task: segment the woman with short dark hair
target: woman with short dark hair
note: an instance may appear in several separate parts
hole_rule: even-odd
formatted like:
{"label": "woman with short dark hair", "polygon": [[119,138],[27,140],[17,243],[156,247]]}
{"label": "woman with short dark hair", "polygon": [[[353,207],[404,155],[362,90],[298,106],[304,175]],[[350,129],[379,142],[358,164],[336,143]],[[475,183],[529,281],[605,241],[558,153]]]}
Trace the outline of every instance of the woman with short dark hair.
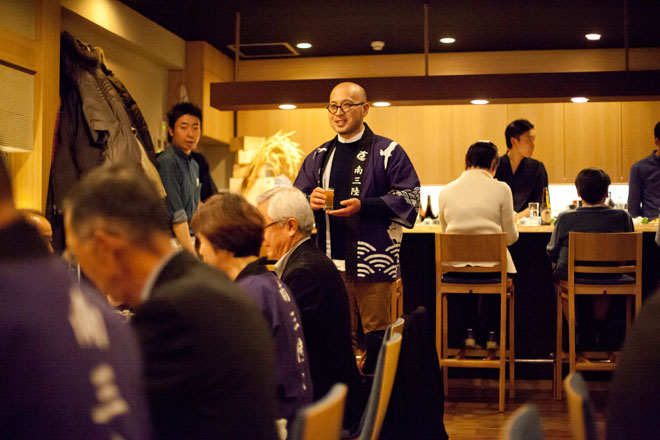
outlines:
{"label": "woman with short dark hair", "polygon": [[[478,141],[470,146],[465,155],[465,171],[455,180],[445,186],[439,194],[439,218],[443,232],[448,233],[469,234],[506,233],[506,243],[511,246],[518,238],[518,232],[514,220],[513,198],[511,190],[506,183],[497,181],[494,177],[500,161],[497,147],[491,141]],[[468,298],[458,309],[463,315],[463,321],[470,322],[470,327],[466,333],[465,344],[466,348],[476,348],[477,342],[489,349],[496,349],[499,331],[498,298],[483,298],[491,295],[479,295]],[[512,274],[517,271],[507,249],[507,271]],[[488,266],[493,264],[472,261],[471,266]],[[459,278],[466,276],[459,272],[446,274]],[[492,277],[492,273],[483,273],[484,278]],[[479,278],[477,274],[471,273],[469,278]]]}
{"label": "woman with short dark hair", "polygon": [[274,273],[268,271],[265,258],[259,258],[259,253],[264,234],[264,220],[256,208],[240,195],[229,193],[210,197],[198,210],[192,218],[191,225],[200,242],[199,252],[205,262],[223,271],[250,295],[260,308],[271,329],[276,351],[277,378],[278,418],[285,419],[291,424],[298,409],[312,401],[312,386],[300,316],[295,300],[287,288]]}

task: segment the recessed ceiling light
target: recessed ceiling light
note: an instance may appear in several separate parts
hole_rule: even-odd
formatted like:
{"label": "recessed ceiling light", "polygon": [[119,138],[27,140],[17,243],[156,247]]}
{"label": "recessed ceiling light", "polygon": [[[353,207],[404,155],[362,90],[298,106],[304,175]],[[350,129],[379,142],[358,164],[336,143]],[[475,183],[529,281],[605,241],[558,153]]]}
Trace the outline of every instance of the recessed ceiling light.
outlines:
{"label": "recessed ceiling light", "polygon": [[456,41],[454,38],[450,37],[444,37],[439,40],[439,41],[444,44],[451,44],[455,42]]}
{"label": "recessed ceiling light", "polygon": [[376,101],[378,102],[373,102],[373,106],[378,107],[387,107],[391,105],[389,102],[383,101]]}
{"label": "recessed ceiling light", "polygon": [[585,97],[574,97],[570,100],[574,103],[585,103],[589,101],[589,99]]}
{"label": "recessed ceiling light", "polygon": [[484,99],[474,99],[476,100],[472,100],[471,103],[477,105],[484,105],[489,103],[489,101]]}
{"label": "recessed ceiling light", "polygon": [[312,47],[313,46],[309,43],[305,42],[301,42],[296,45],[297,48],[302,49],[308,49]]}
{"label": "recessed ceiling light", "polygon": [[296,107],[296,105],[290,104],[283,104],[278,106],[280,107],[278,108],[288,110],[297,108]]}
{"label": "recessed ceiling light", "polygon": [[380,51],[384,48],[385,44],[383,41],[372,41],[370,44],[372,49],[375,51]]}
{"label": "recessed ceiling light", "polygon": [[591,34],[586,34],[585,37],[589,40],[593,41],[600,40],[601,36],[600,34],[594,33],[589,33]]}

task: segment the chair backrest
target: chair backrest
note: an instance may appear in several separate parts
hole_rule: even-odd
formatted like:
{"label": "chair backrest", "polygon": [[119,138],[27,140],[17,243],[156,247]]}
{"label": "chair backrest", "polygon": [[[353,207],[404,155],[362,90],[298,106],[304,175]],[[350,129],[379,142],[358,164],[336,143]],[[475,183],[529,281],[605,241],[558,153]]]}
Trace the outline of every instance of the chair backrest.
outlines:
{"label": "chair backrest", "polygon": [[337,383],[331,389],[323,398],[312,404],[301,409],[298,413],[291,431],[290,439],[295,440],[339,440],[341,437],[341,433],[345,402],[348,388],[345,384]]}
{"label": "chair backrest", "polygon": [[[506,279],[507,263],[506,233],[480,234],[450,234],[442,233],[436,235],[436,273],[441,274],[448,272],[501,272],[503,279]],[[458,267],[456,263],[487,262],[494,265],[489,267],[475,266]]]}
{"label": "chair backrest", "polygon": [[385,339],[387,340],[391,339],[392,334],[397,333],[401,335],[402,335],[405,322],[405,321],[402,317],[398,317],[396,321],[388,326],[385,333]]}
{"label": "chair backrest", "polygon": [[505,423],[500,432],[499,439],[502,440],[544,440],[541,421],[538,409],[535,404],[525,404],[514,411]]}
{"label": "chair backrest", "polygon": [[379,436],[386,413],[390,398],[397,368],[402,338],[402,334],[393,332],[391,337],[385,339],[383,344],[380,350],[371,391],[369,397],[365,411],[360,423],[360,440],[376,440]]}
{"label": "chair backrest", "polygon": [[[591,233],[569,232],[569,252],[568,259],[569,271],[592,273],[635,273],[641,277],[642,243],[642,232],[610,233]],[[576,262],[601,262],[620,263],[612,266],[591,266],[583,264],[576,266]],[[626,262],[634,261],[635,265],[626,265]]]}
{"label": "chair backrest", "polygon": [[570,423],[574,440],[597,440],[597,433],[595,423],[595,415],[593,407],[591,403],[585,381],[580,373],[570,373],[564,381],[564,388],[567,395]]}

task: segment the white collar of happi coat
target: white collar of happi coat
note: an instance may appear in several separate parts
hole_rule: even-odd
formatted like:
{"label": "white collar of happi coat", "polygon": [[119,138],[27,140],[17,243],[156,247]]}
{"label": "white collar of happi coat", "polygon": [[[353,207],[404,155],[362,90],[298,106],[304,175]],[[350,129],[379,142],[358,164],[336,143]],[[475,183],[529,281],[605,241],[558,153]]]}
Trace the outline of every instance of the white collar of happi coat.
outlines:
{"label": "white collar of happi coat", "polygon": [[342,143],[351,143],[359,141],[363,136],[365,131],[364,125],[363,124],[362,130],[356,135],[348,139],[345,138],[338,134],[338,141]]}

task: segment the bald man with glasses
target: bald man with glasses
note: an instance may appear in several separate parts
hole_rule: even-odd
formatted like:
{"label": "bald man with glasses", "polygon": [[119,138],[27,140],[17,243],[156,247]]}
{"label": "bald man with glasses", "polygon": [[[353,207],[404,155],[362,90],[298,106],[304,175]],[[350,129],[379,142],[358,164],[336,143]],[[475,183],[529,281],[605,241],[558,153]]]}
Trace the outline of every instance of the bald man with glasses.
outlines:
{"label": "bald man with glasses", "polygon": [[[357,84],[344,81],[333,88],[327,108],[329,121],[337,136],[314,150],[304,161],[294,185],[307,195],[314,213],[317,228],[316,245],[331,258],[340,271],[347,287],[349,298],[353,344],[357,346],[356,332],[358,312],[365,333],[385,329],[390,322],[391,285],[399,276],[399,251],[403,227],[413,228],[419,203],[420,183],[412,163],[402,147],[390,139],[374,134],[364,120],[370,110],[365,90]],[[334,207],[324,211],[325,195],[323,188],[334,188]]]}

